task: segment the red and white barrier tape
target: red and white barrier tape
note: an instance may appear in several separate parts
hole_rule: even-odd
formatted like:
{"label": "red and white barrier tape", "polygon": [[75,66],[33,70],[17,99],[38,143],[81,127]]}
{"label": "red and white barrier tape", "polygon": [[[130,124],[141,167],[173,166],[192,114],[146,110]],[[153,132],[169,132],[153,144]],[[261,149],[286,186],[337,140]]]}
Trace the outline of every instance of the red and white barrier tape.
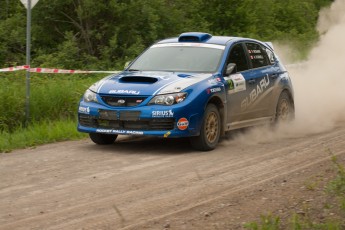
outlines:
{"label": "red and white barrier tape", "polygon": [[79,70],[68,70],[64,69],[48,68],[29,68],[29,66],[25,65],[23,66],[19,66],[11,67],[0,69],[0,72],[9,72],[23,70],[28,70],[28,68],[30,72],[37,73],[61,73],[67,74],[90,73],[118,73],[121,71],[97,71]]}
{"label": "red and white barrier tape", "polygon": [[11,67],[0,69],[0,72],[9,72],[21,70],[25,70],[29,68],[29,66],[25,65],[23,66],[19,66]]}

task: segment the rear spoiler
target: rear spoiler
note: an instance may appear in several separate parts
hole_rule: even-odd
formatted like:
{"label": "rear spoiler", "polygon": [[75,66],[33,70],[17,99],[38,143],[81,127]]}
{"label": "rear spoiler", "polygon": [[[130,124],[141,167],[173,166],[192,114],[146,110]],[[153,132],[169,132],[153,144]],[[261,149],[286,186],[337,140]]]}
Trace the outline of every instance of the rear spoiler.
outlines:
{"label": "rear spoiler", "polygon": [[274,51],[274,47],[272,43],[273,42],[263,42],[267,45]]}

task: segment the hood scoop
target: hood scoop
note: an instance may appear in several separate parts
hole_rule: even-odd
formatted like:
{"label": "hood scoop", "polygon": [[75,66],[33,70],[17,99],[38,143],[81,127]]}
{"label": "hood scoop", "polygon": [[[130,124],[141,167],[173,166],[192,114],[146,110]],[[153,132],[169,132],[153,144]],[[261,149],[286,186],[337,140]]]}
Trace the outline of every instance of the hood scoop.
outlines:
{"label": "hood scoop", "polygon": [[119,79],[120,84],[121,83],[135,83],[148,84],[152,84],[158,81],[158,79],[153,77],[139,76],[126,76]]}

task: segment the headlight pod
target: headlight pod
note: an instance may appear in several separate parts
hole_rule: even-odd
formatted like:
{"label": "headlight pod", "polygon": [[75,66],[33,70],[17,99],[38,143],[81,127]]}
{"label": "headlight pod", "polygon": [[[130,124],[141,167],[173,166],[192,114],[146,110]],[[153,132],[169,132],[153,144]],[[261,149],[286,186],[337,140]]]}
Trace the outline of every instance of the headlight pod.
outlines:
{"label": "headlight pod", "polygon": [[180,103],[185,100],[186,96],[187,98],[187,93],[183,92],[184,93],[176,93],[172,94],[158,95],[153,98],[149,103],[149,105],[155,104],[158,105],[167,105],[167,106]]}
{"label": "headlight pod", "polygon": [[98,103],[98,101],[96,95],[98,95],[94,92],[88,89],[87,89],[85,93],[84,92],[83,100],[86,102],[94,102]]}

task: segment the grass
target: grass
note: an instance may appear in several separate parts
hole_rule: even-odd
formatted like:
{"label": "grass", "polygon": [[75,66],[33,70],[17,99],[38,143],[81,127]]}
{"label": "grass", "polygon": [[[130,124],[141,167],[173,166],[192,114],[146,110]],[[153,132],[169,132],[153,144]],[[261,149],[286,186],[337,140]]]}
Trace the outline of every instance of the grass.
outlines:
{"label": "grass", "polygon": [[104,74],[69,75],[59,74],[31,74],[30,89],[30,119],[27,129],[23,127],[26,121],[25,110],[26,86],[25,72],[21,71],[10,73],[0,73],[0,96],[1,100],[0,107],[0,152],[8,152],[16,149],[29,147],[58,141],[80,139],[87,135],[78,132],[76,128],[77,126],[76,122],[78,106],[79,101],[85,91],[89,86],[105,76]]}
{"label": "grass", "polygon": [[270,214],[268,215],[261,215],[261,223],[253,222],[248,223],[244,225],[244,227],[249,229],[256,230],[279,230],[280,218],[275,216],[273,216]]}
{"label": "grass", "polygon": [[[76,119],[78,103],[85,90],[92,84],[104,76],[105,75],[68,75],[52,74],[48,75],[40,74],[32,74],[30,86],[30,120],[33,122],[39,122],[48,120],[53,121],[69,119]],[[25,76],[24,72],[17,72],[13,73],[0,74],[0,96],[1,100],[0,107],[0,131],[14,132],[16,129],[21,127],[25,122],[25,101],[26,95]]]}
{"label": "grass", "polygon": [[339,163],[336,157],[337,156],[332,155],[332,151],[328,150],[332,157],[332,161],[336,171],[337,171],[337,175],[335,179],[330,182],[327,189],[328,192],[334,194],[339,197],[338,198],[340,203],[340,208],[345,214],[345,170],[344,166]]}
{"label": "grass", "polygon": [[0,152],[9,152],[15,149],[31,147],[43,144],[55,142],[60,141],[81,139],[87,137],[87,135],[83,133],[78,132],[76,128],[77,125],[75,120],[66,119],[68,120],[52,121],[44,121],[33,123],[27,128],[17,128],[14,132],[10,132],[2,131],[0,134]]}

